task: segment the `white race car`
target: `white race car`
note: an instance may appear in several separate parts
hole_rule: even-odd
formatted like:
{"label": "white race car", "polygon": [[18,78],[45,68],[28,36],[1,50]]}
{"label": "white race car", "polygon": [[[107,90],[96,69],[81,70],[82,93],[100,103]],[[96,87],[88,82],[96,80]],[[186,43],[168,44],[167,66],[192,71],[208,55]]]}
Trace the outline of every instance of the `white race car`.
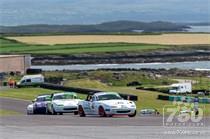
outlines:
{"label": "white race car", "polygon": [[136,106],[134,102],[133,101],[125,100],[117,93],[113,92],[99,92],[101,93],[96,93],[92,95],[88,95],[87,99],[84,101],[80,101],[79,104],[79,109],[78,111],[80,116],[83,117],[87,115],[98,115],[102,117],[117,115],[127,115],[130,117],[134,117],[136,114]]}
{"label": "white race car", "polygon": [[52,99],[51,103],[48,107],[48,109],[52,114],[56,115],[58,112],[61,116],[64,113],[71,113],[78,114],[78,105],[79,101],[82,101],[77,97],[76,93],[72,92],[61,92],[63,93],[58,93],[52,94],[51,99]]}

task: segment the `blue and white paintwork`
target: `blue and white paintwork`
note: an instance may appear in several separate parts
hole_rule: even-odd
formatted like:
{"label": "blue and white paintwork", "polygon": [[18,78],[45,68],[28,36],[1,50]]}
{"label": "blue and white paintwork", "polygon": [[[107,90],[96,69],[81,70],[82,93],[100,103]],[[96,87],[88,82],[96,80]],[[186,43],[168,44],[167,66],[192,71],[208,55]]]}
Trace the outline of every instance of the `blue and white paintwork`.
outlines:
{"label": "blue and white paintwork", "polygon": [[48,105],[51,101],[50,97],[52,96],[49,95],[39,95],[33,102],[33,103],[28,105],[27,108],[27,114],[47,114],[48,112]]}

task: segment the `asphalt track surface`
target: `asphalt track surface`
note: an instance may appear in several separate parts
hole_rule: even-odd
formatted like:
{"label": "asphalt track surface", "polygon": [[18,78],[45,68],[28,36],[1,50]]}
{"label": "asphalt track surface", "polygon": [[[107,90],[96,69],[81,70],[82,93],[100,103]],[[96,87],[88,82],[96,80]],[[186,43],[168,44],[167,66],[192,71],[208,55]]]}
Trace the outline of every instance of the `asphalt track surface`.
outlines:
{"label": "asphalt track surface", "polygon": [[206,120],[205,126],[199,127],[169,127],[163,126],[162,116],[152,117],[142,117],[138,116],[131,118],[124,116],[123,117],[103,118],[95,116],[81,117],[72,114],[56,115],[26,115],[26,108],[30,101],[16,100],[17,99],[0,98],[0,109],[6,109],[15,111],[21,113],[20,115],[12,116],[4,116],[0,117],[0,138],[5,139],[29,139],[46,138],[61,139],[65,138],[82,139],[90,139],[88,138],[99,139],[114,138],[127,139],[152,138],[156,139],[169,138],[190,138],[188,139],[197,138],[206,138],[204,139],[210,138],[210,120],[208,117]]}

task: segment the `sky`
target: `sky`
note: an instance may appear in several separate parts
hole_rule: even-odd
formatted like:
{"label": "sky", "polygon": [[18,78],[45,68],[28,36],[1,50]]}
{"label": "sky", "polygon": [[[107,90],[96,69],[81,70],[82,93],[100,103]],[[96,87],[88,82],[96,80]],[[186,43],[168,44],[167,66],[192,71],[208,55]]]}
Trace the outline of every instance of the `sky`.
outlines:
{"label": "sky", "polygon": [[0,0],[0,25],[16,25],[39,24],[93,24],[110,21],[122,20],[143,21],[147,22],[154,21],[160,21],[183,22],[210,22],[210,0]]}

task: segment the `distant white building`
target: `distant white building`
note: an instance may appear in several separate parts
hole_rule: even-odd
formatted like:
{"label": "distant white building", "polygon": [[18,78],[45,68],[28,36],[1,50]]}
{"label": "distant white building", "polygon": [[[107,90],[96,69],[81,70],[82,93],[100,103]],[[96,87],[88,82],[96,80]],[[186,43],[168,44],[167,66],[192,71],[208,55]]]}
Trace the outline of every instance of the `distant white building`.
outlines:
{"label": "distant white building", "polygon": [[0,55],[0,73],[11,73],[11,72],[24,74],[29,67],[30,69],[31,63],[31,59],[30,55]]}

